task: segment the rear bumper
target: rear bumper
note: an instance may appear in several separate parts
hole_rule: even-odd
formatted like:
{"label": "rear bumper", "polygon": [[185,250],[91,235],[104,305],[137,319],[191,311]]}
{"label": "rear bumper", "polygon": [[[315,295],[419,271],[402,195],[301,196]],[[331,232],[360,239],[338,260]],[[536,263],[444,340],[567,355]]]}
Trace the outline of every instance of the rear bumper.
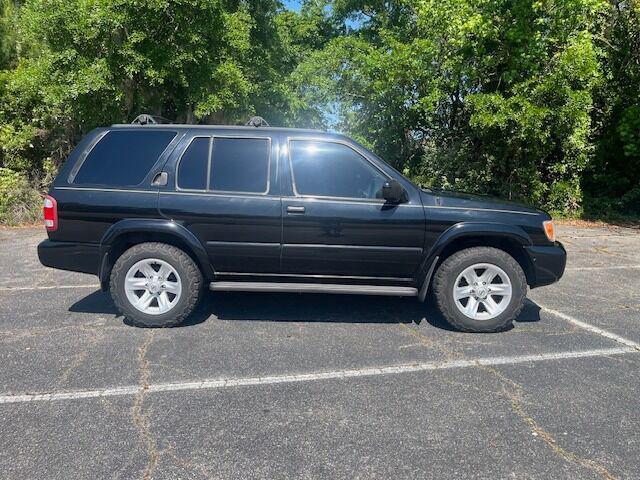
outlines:
{"label": "rear bumper", "polygon": [[564,272],[566,264],[566,251],[560,242],[556,242],[554,246],[530,246],[525,248],[531,262],[533,270],[533,278],[530,285],[531,288],[547,285],[558,281],[562,276]]}
{"label": "rear bumper", "polygon": [[96,244],[69,242],[58,242],[49,240],[45,240],[38,245],[38,256],[41,263],[45,266],[65,270],[99,275],[100,267],[100,245]]}

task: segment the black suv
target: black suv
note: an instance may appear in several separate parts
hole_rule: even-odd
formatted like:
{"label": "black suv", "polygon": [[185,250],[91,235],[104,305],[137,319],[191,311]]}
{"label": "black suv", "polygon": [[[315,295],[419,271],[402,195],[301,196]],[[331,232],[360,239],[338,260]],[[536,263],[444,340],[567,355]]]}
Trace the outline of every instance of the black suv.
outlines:
{"label": "black suv", "polygon": [[204,287],[219,291],[300,292],[413,296],[423,302],[431,289],[443,314],[451,324],[465,331],[496,331],[507,327],[522,308],[528,285],[533,288],[557,281],[565,271],[566,251],[556,239],[551,216],[534,208],[478,196],[419,188],[363,146],[344,136],[318,131],[279,128],[176,125],[115,125],[90,132],[71,154],[45,198],[44,216],[49,238],[38,245],[39,260],[46,266],[98,275],[103,290],[109,289],[117,308],[132,321],[149,326],[167,326],[179,323],[192,312]]}

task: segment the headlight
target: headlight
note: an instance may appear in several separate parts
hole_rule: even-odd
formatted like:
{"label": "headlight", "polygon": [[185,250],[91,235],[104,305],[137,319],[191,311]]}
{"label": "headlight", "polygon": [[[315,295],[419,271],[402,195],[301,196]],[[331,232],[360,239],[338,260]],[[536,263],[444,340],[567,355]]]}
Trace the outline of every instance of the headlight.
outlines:
{"label": "headlight", "polygon": [[543,222],[543,227],[546,235],[549,240],[549,241],[554,242],[556,241],[556,237],[555,226],[553,220],[548,220]]}

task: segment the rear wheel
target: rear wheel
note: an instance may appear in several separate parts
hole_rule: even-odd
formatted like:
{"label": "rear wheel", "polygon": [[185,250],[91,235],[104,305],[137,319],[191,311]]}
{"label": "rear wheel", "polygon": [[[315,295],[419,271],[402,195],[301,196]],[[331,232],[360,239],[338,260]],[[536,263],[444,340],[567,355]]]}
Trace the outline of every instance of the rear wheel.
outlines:
{"label": "rear wheel", "polygon": [[191,258],[183,251],[171,245],[160,243],[142,243],[130,248],[119,257],[112,270],[110,282],[110,290],[113,300],[120,312],[134,323],[142,326],[165,327],[177,325],[193,311],[199,299],[203,281],[201,273]]}
{"label": "rear wheel", "polygon": [[460,330],[476,332],[493,332],[507,329],[522,309],[527,289],[526,278],[522,269],[516,260],[504,251],[489,247],[474,247],[457,252],[445,260],[439,268],[434,279],[434,290],[439,308],[448,322]]}

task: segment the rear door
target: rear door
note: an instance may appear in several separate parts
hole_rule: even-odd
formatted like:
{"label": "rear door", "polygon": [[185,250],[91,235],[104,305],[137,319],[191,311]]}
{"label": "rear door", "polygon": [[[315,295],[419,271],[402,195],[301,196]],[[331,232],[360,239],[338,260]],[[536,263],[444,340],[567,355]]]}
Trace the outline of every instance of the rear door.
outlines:
{"label": "rear door", "polygon": [[247,135],[212,131],[194,130],[184,138],[167,167],[169,176],[167,189],[161,189],[159,197],[159,207],[162,214],[181,223],[197,236],[206,249],[216,274],[222,276],[251,273],[278,273],[280,269],[281,225],[281,202],[278,190],[277,173],[277,140],[266,134]]}
{"label": "rear door", "polygon": [[[283,273],[302,276],[323,276],[338,280],[360,280],[374,283],[383,280],[402,282],[412,282],[422,257],[424,240],[425,219],[422,204],[415,188],[408,188],[408,202],[398,205],[390,205],[381,198],[382,185],[392,177],[391,169],[386,169],[367,156],[366,152],[355,144],[331,138],[303,138],[289,138],[286,158],[282,158],[283,183],[290,191],[283,198],[283,240],[282,263]],[[406,187],[412,186],[400,177],[399,181]]]}

